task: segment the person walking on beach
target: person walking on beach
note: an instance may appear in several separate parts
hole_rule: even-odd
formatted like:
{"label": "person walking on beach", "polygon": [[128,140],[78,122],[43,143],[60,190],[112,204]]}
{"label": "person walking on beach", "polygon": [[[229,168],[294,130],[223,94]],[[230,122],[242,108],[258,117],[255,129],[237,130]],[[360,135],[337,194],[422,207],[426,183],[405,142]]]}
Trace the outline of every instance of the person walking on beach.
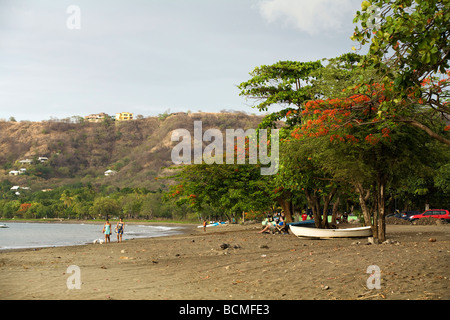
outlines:
{"label": "person walking on beach", "polygon": [[117,240],[118,242],[122,242],[122,237],[124,229],[124,223],[122,218],[120,218],[120,219],[116,226]]}
{"label": "person walking on beach", "polygon": [[108,219],[107,219],[103,227],[103,229],[102,231],[105,235],[105,245],[108,242],[110,242],[111,229],[111,225]]}
{"label": "person walking on beach", "polygon": [[206,231],[206,227],[207,223],[206,220],[203,220],[203,227],[205,233]]}

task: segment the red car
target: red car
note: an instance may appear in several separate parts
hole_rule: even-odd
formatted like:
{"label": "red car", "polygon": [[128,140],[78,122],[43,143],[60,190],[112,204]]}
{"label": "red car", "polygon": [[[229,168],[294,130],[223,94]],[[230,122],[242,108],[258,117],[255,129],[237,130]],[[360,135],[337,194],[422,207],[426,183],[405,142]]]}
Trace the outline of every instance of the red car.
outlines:
{"label": "red car", "polygon": [[411,222],[417,219],[430,217],[439,219],[444,220],[448,222],[450,221],[450,214],[449,210],[441,209],[429,209],[420,214],[410,216],[409,219]]}

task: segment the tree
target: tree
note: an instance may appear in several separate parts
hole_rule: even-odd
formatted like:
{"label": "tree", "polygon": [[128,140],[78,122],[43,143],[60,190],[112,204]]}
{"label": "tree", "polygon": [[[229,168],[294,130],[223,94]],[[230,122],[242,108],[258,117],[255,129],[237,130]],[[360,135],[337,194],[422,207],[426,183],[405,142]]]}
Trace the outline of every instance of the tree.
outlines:
{"label": "tree", "polygon": [[120,213],[120,207],[117,201],[108,197],[99,197],[94,200],[94,202],[92,208],[92,212],[95,216],[100,217],[104,217],[108,218],[108,216],[118,216]]}
{"label": "tree", "polygon": [[[390,87],[388,98],[380,104],[379,115],[381,121],[388,120],[405,123],[425,132],[438,141],[450,145],[450,140],[443,126],[431,130],[429,122],[440,118],[448,121],[450,117],[449,96],[448,88],[449,84],[448,75],[450,48],[450,30],[449,26],[450,14],[450,7],[447,0],[400,0],[396,1],[382,0],[375,0],[362,2],[362,10],[357,12],[354,22],[361,22],[361,26],[357,26],[351,38],[363,45],[370,42],[369,52],[360,63],[363,68],[376,70],[383,84]],[[430,86],[426,83],[440,74],[441,78]]]}
{"label": "tree", "polygon": [[328,228],[328,212],[332,201],[339,188],[338,184],[334,182],[329,172],[325,171],[319,161],[322,155],[318,153],[316,148],[311,146],[311,139],[304,139],[300,140],[292,139],[286,139],[282,145],[280,173],[275,178],[275,182],[278,187],[278,192],[288,192],[291,196],[300,193],[304,193],[309,206],[312,210],[315,222],[316,228]]}
{"label": "tree", "polygon": [[423,166],[425,162],[421,155],[426,149],[425,144],[429,143],[422,132],[417,132],[412,128],[401,123],[385,121],[378,121],[379,107],[386,98],[384,94],[386,90],[383,85],[366,85],[359,93],[346,98],[342,98],[308,101],[302,113],[303,123],[296,129],[291,134],[294,139],[298,139],[304,142],[316,138],[319,142],[313,146],[314,153],[319,155],[321,168],[332,174],[334,181],[349,181],[355,188],[359,195],[360,204],[363,212],[366,224],[373,225],[376,237],[383,242],[385,238],[385,222],[387,190],[390,184],[399,179],[399,173],[405,174],[406,167],[411,173],[415,166]]}
{"label": "tree", "polygon": [[168,196],[177,199],[177,204],[186,204],[197,211],[201,211],[205,207],[217,208],[218,211],[224,213],[228,218],[252,210],[268,210],[272,202],[268,192],[268,187],[265,182],[270,179],[268,176],[261,176],[259,167],[255,165],[203,164],[184,166],[174,177],[178,184],[171,187]]}
{"label": "tree", "polygon": [[[267,111],[271,105],[279,105],[284,106],[284,109],[267,115],[259,127],[272,127],[276,121],[285,118],[289,113],[301,111],[304,102],[315,97],[310,92],[311,87],[310,83],[313,78],[312,74],[316,70],[322,67],[321,61],[306,62],[285,61],[281,61],[269,66],[263,65],[254,69],[250,74],[252,78],[246,82],[242,82],[238,87],[241,90],[240,95],[257,101],[255,107],[261,111]],[[286,122],[287,125],[295,124],[289,119]]]}

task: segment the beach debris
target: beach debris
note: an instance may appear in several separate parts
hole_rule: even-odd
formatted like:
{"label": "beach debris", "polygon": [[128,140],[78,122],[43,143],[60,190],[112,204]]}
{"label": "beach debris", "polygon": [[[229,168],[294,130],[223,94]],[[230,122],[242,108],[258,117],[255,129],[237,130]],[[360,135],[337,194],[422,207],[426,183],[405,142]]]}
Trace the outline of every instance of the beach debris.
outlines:
{"label": "beach debris", "polygon": [[401,244],[397,241],[391,240],[392,239],[388,239],[384,241],[383,240],[382,244],[393,244],[398,245]]}
{"label": "beach debris", "polygon": [[260,245],[260,248],[263,249],[268,249],[270,248],[266,245]]}
{"label": "beach debris", "polygon": [[121,253],[125,253],[125,250],[121,250]]}
{"label": "beach debris", "polygon": [[230,247],[230,245],[226,243],[223,243],[220,245],[220,249],[221,248],[224,250]]}
{"label": "beach debris", "polygon": [[429,238],[428,241],[431,242],[436,242],[436,238]]}
{"label": "beach debris", "polygon": [[[220,246],[220,247],[222,250],[231,249],[239,249],[242,247],[238,244],[232,245],[228,243],[222,243]],[[213,250],[215,249],[210,249]]]}

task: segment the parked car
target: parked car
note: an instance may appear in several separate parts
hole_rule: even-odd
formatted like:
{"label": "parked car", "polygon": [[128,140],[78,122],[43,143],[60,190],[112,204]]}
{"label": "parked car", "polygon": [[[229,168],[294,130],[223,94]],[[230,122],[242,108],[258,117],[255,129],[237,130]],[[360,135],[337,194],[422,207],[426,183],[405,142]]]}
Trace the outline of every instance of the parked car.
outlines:
{"label": "parked car", "polygon": [[418,211],[403,211],[399,214],[401,215],[396,217],[407,220],[409,220],[411,216],[415,215],[419,215],[422,214]]}
{"label": "parked car", "polygon": [[412,215],[409,219],[411,222],[417,219],[425,218],[430,217],[445,220],[450,223],[450,214],[449,210],[441,209],[429,209],[420,214],[416,215]]}

